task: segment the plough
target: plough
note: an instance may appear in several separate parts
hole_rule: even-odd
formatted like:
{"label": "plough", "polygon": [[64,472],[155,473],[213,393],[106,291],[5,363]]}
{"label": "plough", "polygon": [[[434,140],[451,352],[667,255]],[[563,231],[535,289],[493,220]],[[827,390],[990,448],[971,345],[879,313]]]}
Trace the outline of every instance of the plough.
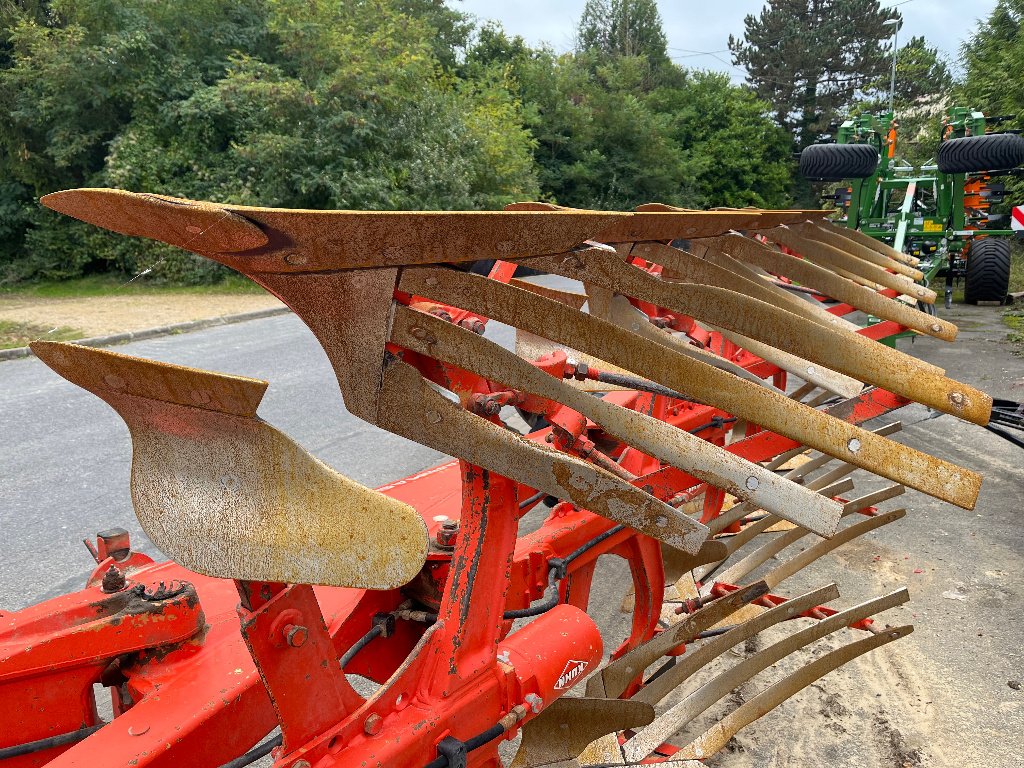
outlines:
{"label": "plough", "polygon": [[[85,589],[0,617],[0,709],[0,760],[6,766],[245,766],[268,754],[280,767],[391,766],[411,767],[636,765],[700,766],[745,726],[840,665],[913,631],[872,617],[910,599],[905,589],[841,607],[835,583],[796,593],[781,589],[784,581],[841,545],[904,516],[877,507],[910,487],[970,510],[981,486],[978,474],[889,439],[900,423],[874,421],[913,401],[981,425],[988,421],[993,400],[934,367],[877,342],[908,330],[952,341],[957,328],[914,307],[936,295],[913,280],[914,259],[827,223],[824,211],[684,210],[653,204],[625,214],[522,204],[501,212],[323,212],[244,207],[88,188],[47,195],[47,207],[123,234],[154,238],[228,265],[280,297],[313,332],[333,365],[346,409],[372,424],[443,452],[454,460],[372,491],[321,463],[256,413],[268,383],[63,343],[35,342],[34,353],[57,373],[106,401],[126,422],[133,444],[131,498],[142,528],[170,561],[154,563],[115,528],[88,542],[98,563]],[[630,633],[616,645],[587,613],[599,558],[624,557],[632,578]],[[844,641],[730,710],[727,694],[783,659],[832,634]],[[794,630],[729,667],[726,652],[780,625]],[[851,495],[858,468],[894,483],[874,493]],[[495,321],[517,329],[516,351],[497,345],[484,332]],[[849,321],[856,309],[881,319],[863,329]],[[514,278],[518,265],[560,280]],[[482,259],[496,261],[487,277],[467,270]],[[105,720],[97,709],[97,690],[113,702]],[[708,730],[694,725],[709,709],[719,713]]]}

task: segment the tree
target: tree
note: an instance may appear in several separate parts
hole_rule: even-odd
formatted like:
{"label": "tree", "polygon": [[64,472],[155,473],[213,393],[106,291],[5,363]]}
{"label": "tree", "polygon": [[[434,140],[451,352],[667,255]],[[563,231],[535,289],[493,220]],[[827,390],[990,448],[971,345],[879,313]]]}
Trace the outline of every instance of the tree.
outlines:
{"label": "tree", "polygon": [[878,0],[769,0],[759,16],[746,15],[744,39],[730,36],[729,45],[735,64],[747,69],[747,80],[761,98],[772,104],[777,122],[792,135],[798,147],[806,146],[835,119],[841,110],[852,103],[855,95],[884,74],[888,63],[886,42],[892,31],[884,22],[901,18],[895,10],[880,7]]}
{"label": "tree", "polygon": [[187,4],[129,0],[54,0],[62,23],[48,28],[22,14],[11,29],[11,66],[0,68],[0,103],[9,117],[0,128],[0,214],[5,216],[0,267],[15,277],[67,277],[90,271],[129,271],[157,263],[157,275],[174,280],[208,280],[220,272],[156,243],[117,239],[36,206],[31,199],[56,189],[78,186],[108,186],[237,203],[304,208],[419,209],[495,208],[513,200],[538,196],[532,144],[520,106],[502,77],[489,74],[471,82],[454,79],[435,55],[439,2],[403,0],[196,0]]}
{"label": "tree", "polygon": [[760,100],[748,89],[732,86],[728,76],[720,73],[696,71],[688,73],[683,87],[657,89],[647,102],[651,108],[670,116],[669,134],[673,142],[683,149],[683,170],[676,195],[679,204],[697,208],[720,206],[781,208],[789,204],[788,194],[792,178],[791,144],[784,130],[774,124],[769,115],[770,105]]}
{"label": "tree", "polygon": [[1019,127],[1024,127],[1024,93],[1019,86],[1020,74],[1024,69],[1024,0],[999,0],[988,19],[980,24],[974,35],[963,45],[961,52],[966,75],[958,92],[959,100],[981,109],[990,115],[1017,115]]}
{"label": "tree", "polygon": [[[893,105],[899,125],[898,157],[917,166],[923,164],[936,154],[939,137],[939,127],[942,116],[949,108],[954,81],[949,69],[936,48],[928,46],[924,37],[916,36],[898,50]],[[879,114],[890,110],[891,72],[881,76],[867,88],[864,97],[849,108],[849,116],[865,113]]]}
{"label": "tree", "polygon": [[577,49],[582,52],[589,51],[598,51],[607,56],[646,56],[654,68],[668,64],[667,41],[655,0],[588,0],[582,13],[577,32]]}
{"label": "tree", "polygon": [[[955,95],[957,103],[979,109],[989,116],[1011,116],[1011,121],[1002,124],[1001,128],[1024,128],[1024,92],[1020,87],[1020,73],[1024,71],[1024,0],[999,0],[988,19],[979,25],[975,33],[961,48],[965,76]],[[1024,202],[1024,179],[1006,177],[1007,200],[1019,204]]]}
{"label": "tree", "polygon": [[[948,96],[954,82],[952,75],[947,65],[936,48],[928,46],[923,36],[916,36],[897,51],[897,57],[894,101],[898,105],[909,107],[924,100],[932,100],[937,96]],[[875,89],[888,95],[891,81],[883,77],[881,82],[876,82]]]}

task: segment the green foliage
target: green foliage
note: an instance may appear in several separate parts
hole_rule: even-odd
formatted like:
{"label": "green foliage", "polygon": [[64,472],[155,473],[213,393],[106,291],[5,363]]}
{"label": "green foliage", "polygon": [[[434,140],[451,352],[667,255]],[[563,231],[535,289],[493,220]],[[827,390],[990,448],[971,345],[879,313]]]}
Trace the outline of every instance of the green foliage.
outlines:
{"label": "green foliage", "polygon": [[[914,165],[923,165],[935,157],[940,140],[942,119],[950,104],[954,82],[950,69],[936,48],[928,46],[924,37],[917,36],[898,49],[896,69],[894,108],[898,123],[898,158]],[[891,84],[891,71],[879,77],[865,89],[865,96],[850,107],[848,115],[852,117],[863,113],[878,114],[889,111]]]}
{"label": "green foliage", "polygon": [[745,17],[745,32],[742,39],[730,36],[729,43],[735,64],[746,68],[749,82],[760,97],[772,104],[777,123],[788,130],[800,148],[810,145],[854,99],[855,94],[888,72],[887,42],[892,28],[884,25],[887,20],[899,19],[899,13],[889,8],[882,8],[878,0],[769,0],[759,15]]}
{"label": "green foliage", "polygon": [[578,49],[582,51],[597,51],[605,57],[627,57],[644,56],[656,67],[663,67],[668,63],[667,40],[663,30],[661,18],[655,0],[587,0],[581,18],[577,35]]}
{"label": "green foliage", "polygon": [[1020,128],[1024,117],[1024,91],[1019,87],[1021,69],[1024,65],[1024,0],[999,0],[989,18],[980,24],[972,38],[963,45],[962,54],[966,75],[960,91],[961,98],[978,107],[990,115],[1016,115]]}
{"label": "green foliage", "polygon": [[[897,56],[895,86],[895,104],[907,107],[932,99],[938,95],[947,96],[953,85],[953,78],[948,66],[936,48],[928,46],[923,36],[915,36],[906,44],[898,49]],[[884,77],[875,82],[874,89],[880,93],[888,94],[891,81]]]}
{"label": "green foliage", "polygon": [[[957,98],[960,103],[968,104],[990,116],[1005,116],[1011,118],[994,129],[1024,129],[1024,90],[1020,86],[1020,74],[1024,69],[1024,0],[998,0],[989,18],[980,24],[972,38],[964,44],[961,52],[965,71],[963,82],[957,90]],[[996,211],[1003,212],[1011,205],[1024,204],[1024,179],[1009,177],[1005,180],[1007,192],[1006,204],[996,207]]]}
{"label": "green foliage", "polygon": [[146,273],[167,282],[210,283],[223,279],[222,268],[162,244],[116,236],[50,212],[33,201],[49,191],[76,186],[106,186],[242,204],[331,209],[494,209],[514,200],[549,199],[570,206],[625,209],[650,200],[689,206],[785,204],[790,177],[787,136],[769,118],[769,105],[723,76],[682,70],[671,63],[654,0],[592,0],[580,25],[581,50],[561,56],[510,37],[493,22],[473,30],[465,15],[437,0],[194,0],[188,4],[132,0],[24,0],[0,9],[0,107],[8,117],[0,129],[0,286],[29,279],[58,280],[90,275]]}

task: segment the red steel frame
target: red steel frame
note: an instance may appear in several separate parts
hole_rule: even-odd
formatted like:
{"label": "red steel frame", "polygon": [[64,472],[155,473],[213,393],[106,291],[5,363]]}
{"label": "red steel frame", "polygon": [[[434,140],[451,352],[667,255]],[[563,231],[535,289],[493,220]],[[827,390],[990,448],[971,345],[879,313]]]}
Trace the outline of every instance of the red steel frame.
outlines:
{"label": "red steel frame", "polygon": [[[284,743],[275,753],[277,765],[298,768],[356,765],[410,766],[439,765],[499,766],[496,745],[597,666],[604,652],[600,632],[586,611],[596,564],[601,555],[617,555],[629,561],[636,597],[631,632],[611,654],[617,657],[656,634],[666,586],[659,542],[564,502],[555,505],[537,531],[519,537],[519,520],[540,502],[519,506],[535,491],[468,464],[452,461],[381,487],[380,491],[413,505],[426,520],[433,545],[422,576],[401,590],[371,591],[213,579],[132,552],[126,537],[100,536],[95,553],[98,565],[85,589],[0,617],[0,711],[20,714],[0,722],[0,749],[50,739],[43,748],[5,761],[4,766],[219,766],[239,756],[280,724]],[[750,426],[744,439],[725,446],[728,414],[715,408],[639,392],[615,391],[605,398],[698,434],[751,461],[765,461],[798,446],[794,440]],[[611,455],[634,482],[665,501],[705,497],[704,523],[721,513],[724,494],[633,449],[617,447]],[[675,312],[637,302],[646,313],[782,388],[786,373]],[[561,406],[512,393],[519,403],[543,411],[552,425],[528,436],[595,459],[587,433],[597,426]],[[857,425],[907,404],[907,400],[878,388],[830,408],[833,414]],[[427,374],[483,398],[501,396],[485,379],[395,350]],[[506,612],[525,609],[541,598],[557,582],[558,604],[515,633]],[[110,692],[116,718],[101,727],[93,688],[100,683]],[[357,693],[346,674],[361,676],[381,685],[367,700]],[[906,330],[892,323],[879,323],[860,332],[877,340]],[[379,623],[381,633],[339,667],[339,659]],[[444,307],[455,323],[487,322],[458,308]],[[490,277],[508,281],[515,266],[499,262]],[[819,619],[834,612],[823,605],[805,614]],[[761,600],[768,606],[786,598],[768,594]],[[840,304],[829,311],[847,315],[854,308]],[[715,583],[715,596],[736,587]],[[452,544],[452,520],[461,526]]]}

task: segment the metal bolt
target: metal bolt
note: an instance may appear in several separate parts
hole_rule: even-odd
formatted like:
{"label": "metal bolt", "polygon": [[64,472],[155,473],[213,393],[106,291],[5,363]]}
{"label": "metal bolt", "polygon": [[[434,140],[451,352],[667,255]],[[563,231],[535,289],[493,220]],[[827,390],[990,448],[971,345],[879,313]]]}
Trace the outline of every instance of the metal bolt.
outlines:
{"label": "metal bolt", "polygon": [[410,332],[413,337],[419,340],[424,341],[429,344],[430,343],[436,343],[436,338],[424,328],[417,326],[410,327]]}
{"label": "metal bolt", "polygon": [[936,323],[936,324],[931,325],[930,328],[933,332],[939,332],[943,329],[941,325]]}
{"label": "metal bolt", "polygon": [[950,401],[955,405],[962,405],[964,401],[964,397],[962,393],[956,392],[952,392],[949,396]]}
{"label": "metal bolt", "polygon": [[104,377],[104,382],[112,389],[117,390],[121,390],[125,388],[126,384],[125,380],[121,377],[114,374],[109,374]]}
{"label": "metal bolt", "polygon": [[300,647],[305,643],[308,636],[308,631],[306,627],[302,626],[289,624],[285,626],[283,632],[288,645],[295,648]]}
{"label": "metal bolt", "polygon": [[299,253],[289,253],[284,256],[284,261],[291,265],[296,265],[296,266],[305,264],[308,260],[306,255]]}
{"label": "metal bolt", "polygon": [[126,584],[126,579],[119,569],[115,566],[111,565],[108,570],[104,573],[101,584],[101,590],[105,593],[113,593],[122,590]]}
{"label": "metal bolt", "polygon": [[753,476],[749,476],[745,481],[745,485],[748,490],[752,491],[756,490],[759,486],[759,481],[757,477]]}
{"label": "metal bolt", "polygon": [[436,542],[439,548],[453,550],[459,529],[459,522],[454,520],[447,520],[442,523],[441,527],[436,536]]}
{"label": "metal bolt", "polygon": [[429,277],[425,279],[425,284],[428,286],[435,286],[439,283],[436,277]]}
{"label": "metal bolt", "polygon": [[375,713],[371,713],[366,718],[364,722],[364,731],[366,734],[371,736],[376,735],[382,730],[383,718],[379,715]]}
{"label": "metal bolt", "polygon": [[814,375],[816,372],[816,368],[813,366],[808,366],[807,371],[808,375]]}
{"label": "metal bolt", "polygon": [[438,424],[442,421],[442,417],[440,413],[434,410],[429,410],[426,414],[427,419],[430,423],[434,424]]}
{"label": "metal bolt", "polygon": [[851,438],[848,443],[848,448],[851,452],[856,453],[860,450],[861,446],[861,441],[857,438]]}

